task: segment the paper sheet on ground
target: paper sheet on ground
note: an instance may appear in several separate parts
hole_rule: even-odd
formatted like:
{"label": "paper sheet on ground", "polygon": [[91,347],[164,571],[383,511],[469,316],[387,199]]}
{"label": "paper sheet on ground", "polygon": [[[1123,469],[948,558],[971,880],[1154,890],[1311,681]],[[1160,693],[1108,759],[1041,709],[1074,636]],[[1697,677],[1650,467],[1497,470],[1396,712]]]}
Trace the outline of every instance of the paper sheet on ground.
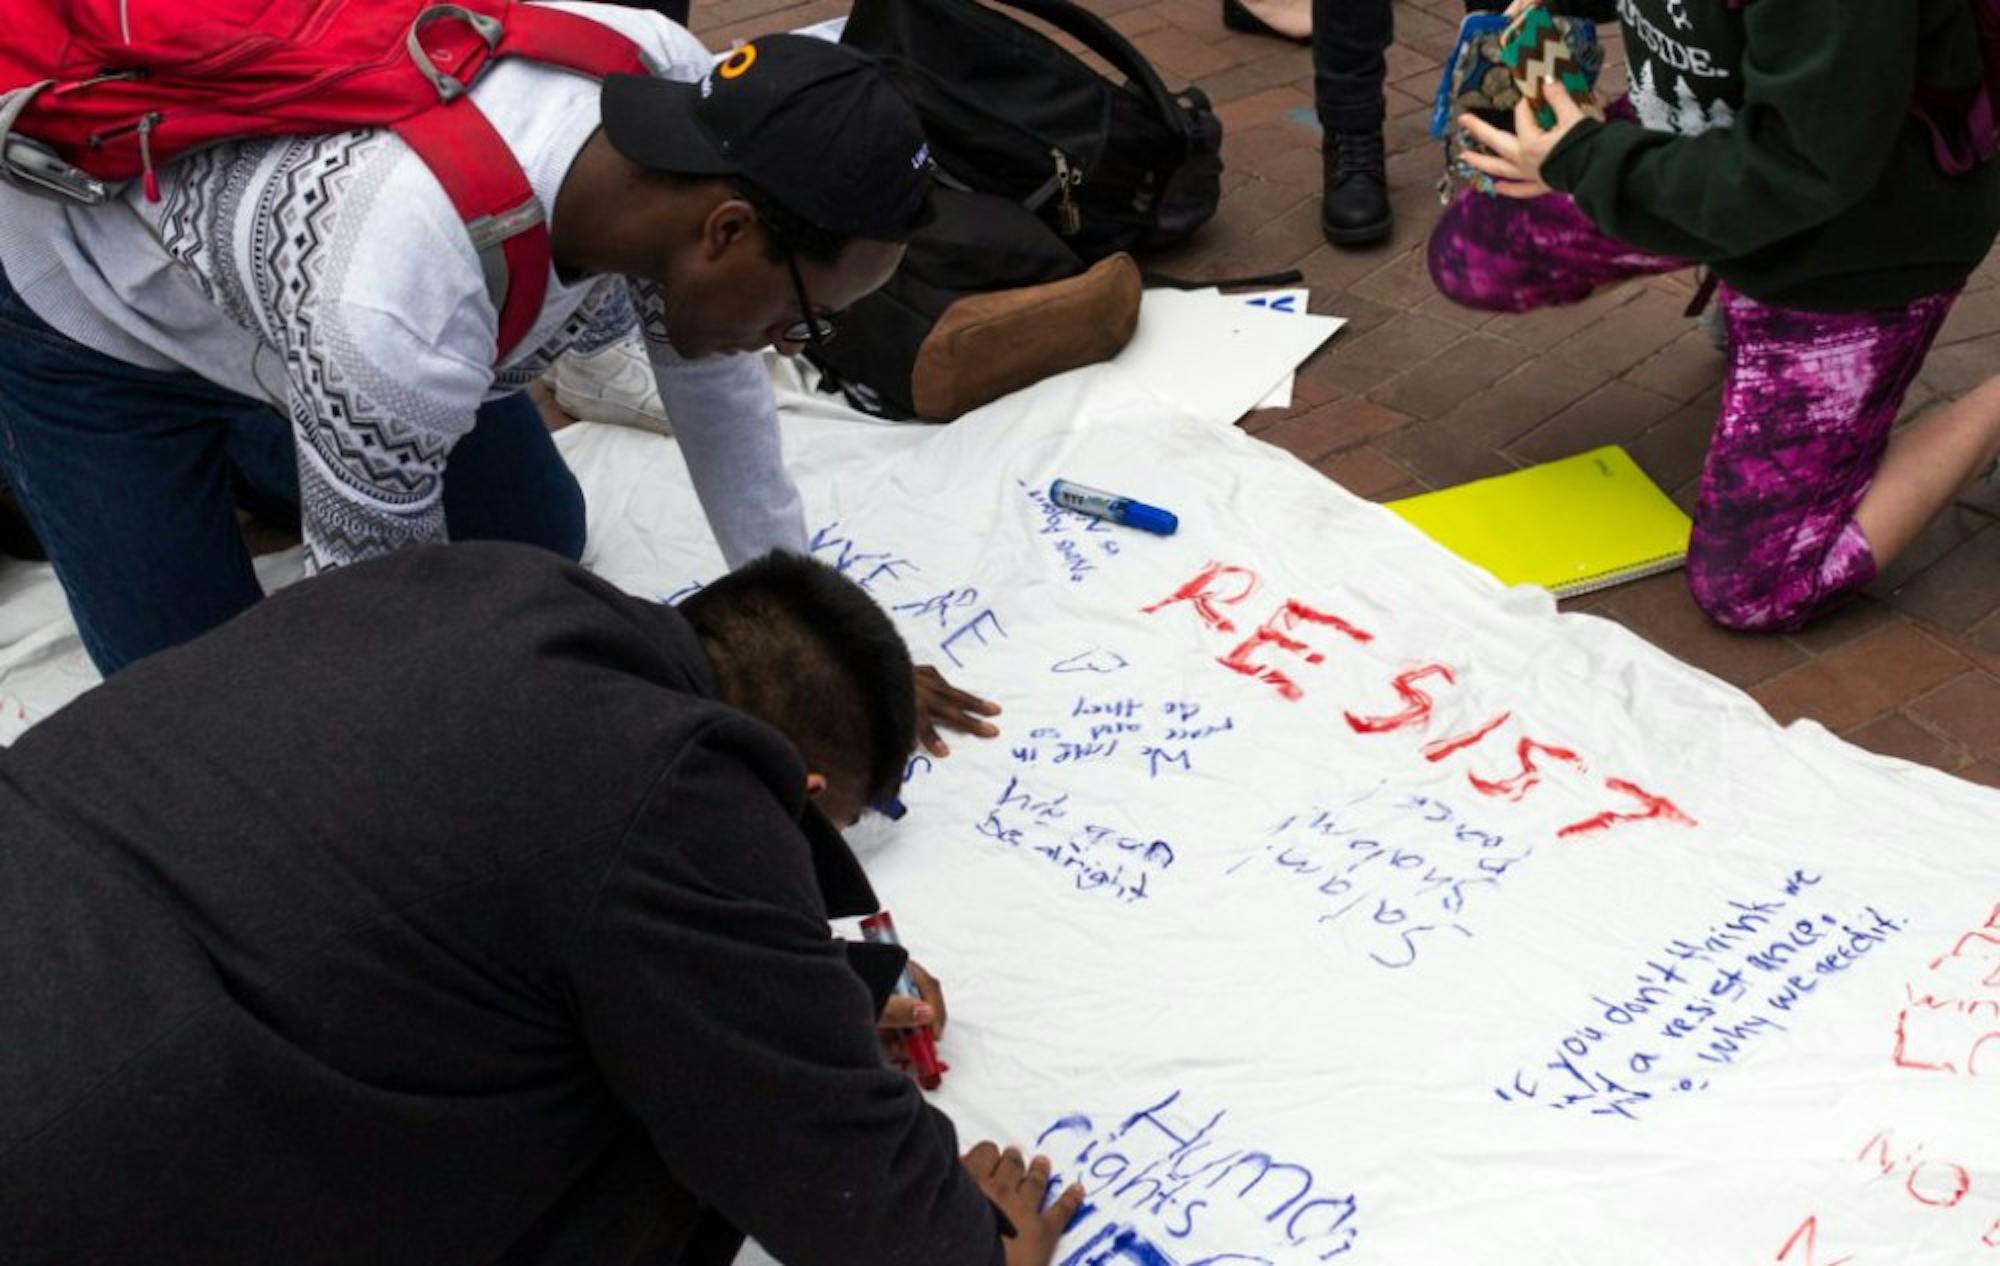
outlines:
{"label": "paper sheet on ground", "polygon": [[[1247,305],[1289,315],[1309,315],[1310,290],[1302,287],[1236,294],[1236,300]],[[1285,409],[1291,407],[1296,373],[1288,372],[1275,387],[1257,402],[1253,409]],[[1344,319],[1334,318],[1344,325]]]}
{"label": "paper sheet on ground", "polygon": [[[1250,305],[1295,315],[1309,315],[1307,306],[1311,297],[1308,289],[1301,288],[1269,292],[1252,296],[1245,296],[1242,301]],[[1273,389],[1253,407],[1260,409],[1285,409],[1291,407],[1296,373],[1287,373]]]}
{"label": "paper sheet on ground", "polygon": [[1221,425],[1231,425],[1286,383],[1294,369],[1346,323],[1342,318],[1278,311],[1246,304],[1244,296],[1207,291],[1147,290],[1134,336],[1113,363],[1181,413]]}
{"label": "paper sheet on ground", "polygon": [[[1557,614],[1540,590],[1505,591],[1384,512],[1240,433],[1171,410],[1115,366],[1058,378],[944,429],[888,428],[816,417],[786,424],[820,555],[892,608],[916,655],[1005,704],[1005,737],[913,763],[902,823],[866,825],[856,837],[909,945],[946,982],[953,1008],[942,1094],[965,1135],[1031,1143],[1089,1188],[1089,1210],[1063,1247],[1066,1266],[1302,1266],[1322,1262],[1576,1266],[1748,1262],[1952,1265],[1982,1260],[2000,1233],[2000,1143],[1991,1127],[2000,1068],[2000,857],[1993,846],[2000,794],[1843,745],[1809,722],[1781,731],[1747,697],[1604,621]],[[591,499],[591,563],[632,590],[666,597],[719,568],[673,446],[633,431],[577,426],[558,436]],[[1180,535],[1154,539],[1050,508],[1042,491],[1053,475],[1134,491],[1181,514]],[[75,652],[16,627],[0,691],[25,700]],[[6,581],[46,607],[44,573],[12,568]]]}

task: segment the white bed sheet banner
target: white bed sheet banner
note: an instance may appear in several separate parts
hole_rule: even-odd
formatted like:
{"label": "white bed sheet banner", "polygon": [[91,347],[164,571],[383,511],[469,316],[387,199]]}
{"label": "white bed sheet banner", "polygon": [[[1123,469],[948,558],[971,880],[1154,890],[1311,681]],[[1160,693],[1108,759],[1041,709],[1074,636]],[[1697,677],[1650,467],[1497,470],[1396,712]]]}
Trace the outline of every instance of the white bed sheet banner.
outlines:
{"label": "white bed sheet banner", "polygon": [[[1811,722],[1780,730],[1743,694],[1598,618],[1559,615],[1540,590],[1507,590],[1285,455],[1212,421],[1177,415],[1112,365],[1050,381],[945,429],[878,426],[788,393],[786,446],[809,503],[814,549],[893,611],[917,658],[1004,704],[1004,737],[912,763],[903,822],[863,826],[855,837],[910,946],[947,982],[953,1008],[941,1102],[964,1134],[1033,1145],[1089,1195],[1058,1260],[1070,1266],[1301,1266],[1321,1262],[1591,1266],[1613,1263],[2000,1263],[2000,794],[1839,743]],[[630,431],[580,425],[558,436],[590,499],[591,566],[637,593],[674,597],[720,569],[673,445]],[[90,680],[42,569],[0,572],[0,738]],[[1044,491],[1054,475],[1138,495],[1181,514],[1179,535],[1155,539],[1051,508]],[[296,563],[265,560],[273,583]]]}

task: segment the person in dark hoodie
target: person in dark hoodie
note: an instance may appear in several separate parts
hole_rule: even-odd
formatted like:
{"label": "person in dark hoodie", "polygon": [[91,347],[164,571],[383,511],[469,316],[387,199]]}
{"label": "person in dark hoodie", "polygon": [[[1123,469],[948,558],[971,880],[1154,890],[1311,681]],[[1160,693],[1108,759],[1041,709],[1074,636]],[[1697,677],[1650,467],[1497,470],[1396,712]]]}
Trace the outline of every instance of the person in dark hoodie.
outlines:
{"label": "person in dark hoodie", "polygon": [[[866,593],[817,562],[777,553],[721,579],[676,609],[629,596],[547,551],[476,542],[409,550],[288,589],[223,627],[117,674],[0,753],[0,1257],[11,1266],[96,1263],[647,1263],[727,1262],[744,1231],[792,1266],[1045,1266],[1082,1193],[1073,1187],[1047,1206],[1048,1163],[982,1143],[961,1162],[951,1124],[885,1059],[876,1027],[902,953],[834,940],[827,921],[877,906],[837,828],[896,787],[916,739],[913,674],[903,642]],[[889,1019],[910,1028],[942,1004],[936,994]]]}
{"label": "person in dark hoodie", "polygon": [[1604,284],[1701,263],[1717,281],[1730,365],[1694,518],[1687,577],[1696,602],[1717,623],[1741,630],[1792,630],[1849,598],[1915,537],[1976,472],[2000,457],[2000,382],[1971,393],[1891,438],[1899,408],[1956,298],[2000,231],[2000,163],[1976,163],[1964,105],[1983,75],[1973,0],[1559,0],[1554,11],[1623,23],[1632,87],[1605,122],[1586,118],[1557,85],[1547,92],[1556,122],[1545,128],[1523,107],[1512,135],[1470,119],[1465,125],[1492,153],[1469,160],[1495,179],[1500,196],[1466,192],[1444,214],[1429,243],[1430,272],[1445,295],[1476,309],[1512,312],[1579,301]]}

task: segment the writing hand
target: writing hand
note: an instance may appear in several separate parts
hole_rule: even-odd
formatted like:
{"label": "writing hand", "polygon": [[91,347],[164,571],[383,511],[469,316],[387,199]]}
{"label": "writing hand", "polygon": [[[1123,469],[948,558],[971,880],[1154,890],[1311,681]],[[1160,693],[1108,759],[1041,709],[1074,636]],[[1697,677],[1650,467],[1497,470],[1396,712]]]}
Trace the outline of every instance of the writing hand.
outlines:
{"label": "writing hand", "polygon": [[1012,1223],[1017,1234],[1002,1241],[1006,1266],[1050,1266],[1059,1239],[1079,1210],[1084,1194],[1081,1183],[1073,1183],[1043,1210],[1052,1168],[1046,1157],[1038,1156],[1026,1163],[1019,1149],[1011,1146],[1003,1150],[991,1141],[981,1141],[960,1160],[984,1194]]}
{"label": "writing hand", "polygon": [[952,686],[934,666],[924,665],[915,669],[917,697],[918,737],[923,747],[934,756],[943,757],[949,755],[949,748],[939,736],[939,727],[986,738],[997,736],[998,728],[980,717],[998,715],[1001,709],[999,705]]}
{"label": "writing hand", "polygon": [[1512,135],[1469,114],[1459,118],[1468,134],[1491,153],[1481,153],[1469,150],[1463,155],[1465,162],[1492,178],[1497,192],[1505,196],[1524,199],[1541,196],[1551,191],[1540,175],[1544,161],[1566,135],[1587,116],[1557,79],[1543,81],[1544,98],[1556,115],[1554,127],[1544,129],[1535,116],[1533,104],[1525,95],[1515,108],[1516,130]]}
{"label": "writing hand", "polygon": [[893,1057],[903,1059],[902,1032],[927,1027],[934,1038],[942,1038],[947,1018],[947,1009],[941,983],[918,962],[910,960],[907,967],[922,999],[914,999],[898,994],[891,995],[878,1018],[877,1026],[883,1041]]}

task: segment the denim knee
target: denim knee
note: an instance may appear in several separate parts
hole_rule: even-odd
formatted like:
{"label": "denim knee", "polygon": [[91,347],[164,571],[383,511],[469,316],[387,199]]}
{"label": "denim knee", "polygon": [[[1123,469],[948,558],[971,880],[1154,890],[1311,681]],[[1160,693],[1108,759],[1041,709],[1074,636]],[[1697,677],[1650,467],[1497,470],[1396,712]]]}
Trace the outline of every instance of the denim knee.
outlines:
{"label": "denim knee", "polygon": [[586,501],[583,490],[573,475],[554,482],[543,524],[547,539],[535,543],[572,561],[580,561],[586,545],[587,531]]}

